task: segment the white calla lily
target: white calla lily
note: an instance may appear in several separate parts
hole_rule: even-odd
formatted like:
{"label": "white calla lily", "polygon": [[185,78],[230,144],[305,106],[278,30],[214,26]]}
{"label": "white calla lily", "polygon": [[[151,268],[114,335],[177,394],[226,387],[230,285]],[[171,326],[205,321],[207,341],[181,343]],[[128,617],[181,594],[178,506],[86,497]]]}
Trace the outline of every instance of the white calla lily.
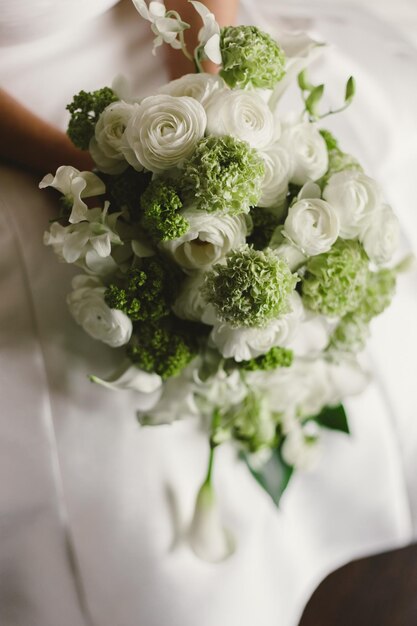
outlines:
{"label": "white calla lily", "polygon": [[196,556],[205,561],[215,563],[227,559],[234,551],[234,542],[229,531],[225,529],[222,525],[214,491],[210,482],[206,481],[200,489],[197,496],[193,519],[190,528],[188,536],[189,543]]}

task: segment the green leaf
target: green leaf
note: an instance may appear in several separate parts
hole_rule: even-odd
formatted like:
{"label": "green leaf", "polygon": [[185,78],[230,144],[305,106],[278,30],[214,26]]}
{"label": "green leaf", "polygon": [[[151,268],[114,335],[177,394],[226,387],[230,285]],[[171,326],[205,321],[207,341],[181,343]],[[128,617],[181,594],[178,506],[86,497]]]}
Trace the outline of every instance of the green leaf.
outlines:
{"label": "green leaf", "polygon": [[346,85],[345,96],[345,102],[347,103],[351,102],[356,92],[356,84],[355,80],[353,76],[351,76],[348,80]]}
{"label": "green leaf", "polygon": [[254,468],[251,463],[250,458],[246,453],[242,452],[241,457],[246,463],[252,475],[258,483],[269,495],[277,507],[284,492],[293,474],[294,468],[285,463],[283,459],[279,448],[275,448],[271,457],[266,463],[259,468]]}
{"label": "green leaf", "polygon": [[314,88],[308,97],[305,102],[307,111],[313,116],[317,117],[317,108],[320,101],[323,95],[324,91],[324,83]]}
{"label": "green leaf", "polygon": [[312,419],[317,422],[321,426],[330,429],[350,434],[350,431],[346,414],[343,405],[339,405],[334,407],[325,407],[319,415],[313,417]]}

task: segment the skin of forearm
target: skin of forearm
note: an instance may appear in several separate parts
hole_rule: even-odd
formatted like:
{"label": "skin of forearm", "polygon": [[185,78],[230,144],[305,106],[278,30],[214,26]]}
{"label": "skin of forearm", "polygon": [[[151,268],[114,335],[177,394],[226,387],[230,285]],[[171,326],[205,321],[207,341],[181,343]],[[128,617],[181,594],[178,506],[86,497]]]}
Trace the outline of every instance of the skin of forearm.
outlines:
{"label": "skin of forearm", "polygon": [[42,175],[49,172],[54,172],[61,165],[72,165],[80,170],[91,169],[93,163],[89,153],[77,150],[65,133],[39,118],[4,91],[0,89],[0,161],[20,166]]}
{"label": "skin of forearm", "polygon": [[[190,29],[185,30],[185,39],[188,49],[192,53],[198,42],[197,37],[198,33],[202,26],[201,18],[192,5],[186,0],[166,0],[165,5],[168,10],[174,10],[178,12],[183,20],[190,25]],[[221,27],[235,24],[236,23],[239,0],[203,0],[206,7],[216,16],[216,20]],[[180,50],[175,50],[168,46],[165,46],[165,50],[169,74],[171,79],[177,78],[185,74],[195,72],[195,66],[184,56]],[[203,64],[205,71],[213,73],[217,72],[217,66],[209,61],[205,61]]]}

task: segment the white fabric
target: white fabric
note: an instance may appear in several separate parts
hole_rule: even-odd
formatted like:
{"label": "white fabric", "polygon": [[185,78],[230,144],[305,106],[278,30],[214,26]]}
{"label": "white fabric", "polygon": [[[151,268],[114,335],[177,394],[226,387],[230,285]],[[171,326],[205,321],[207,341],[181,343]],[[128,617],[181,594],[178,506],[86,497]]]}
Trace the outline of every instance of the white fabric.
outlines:
{"label": "white fabric", "polygon": [[[89,338],[71,319],[64,301],[74,269],[57,263],[50,250],[42,246],[42,233],[57,209],[31,176],[1,167],[0,172],[0,471],[0,623],[9,626],[191,626],[295,626],[311,592],[327,573],[350,558],[409,542],[417,515],[416,471],[415,372],[416,337],[411,328],[416,312],[415,274],[401,280],[397,301],[389,313],[374,325],[373,353],[378,376],[364,396],[348,401],[353,437],[329,433],[323,438],[323,460],[312,474],[297,474],[278,512],[226,445],[219,450],[214,481],[226,526],[235,530],[239,550],[227,562],[213,565],[198,561],[181,538],[181,532],[191,519],[194,499],[206,465],[207,441],[192,421],[154,429],[139,428],[134,417],[135,393],[107,391],[88,382],[90,372],[105,377],[123,359],[123,351],[113,351]],[[405,80],[416,69],[415,52],[390,35],[403,54],[397,58],[385,44],[390,30],[350,13],[339,13],[339,22],[323,11],[317,20],[311,7],[296,15],[288,9],[285,20],[301,27],[305,23],[324,39],[337,42],[341,47],[315,70],[340,85],[352,71],[358,78],[359,97],[351,111],[335,123],[344,147],[363,157],[362,161],[384,185],[411,241],[417,231],[412,189],[416,141],[411,132],[417,97]],[[75,91],[107,85],[120,70],[133,80],[135,92],[148,93],[166,79],[161,67],[163,56],[151,57],[149,30],[126,1],[74,34],[3,48],[0,60],[0,83],[55,123],[65,125],[64,106]],[[276,8],[256,13],[257,23],[274,23]],[[379,49],[378,64],[372,50]]]}

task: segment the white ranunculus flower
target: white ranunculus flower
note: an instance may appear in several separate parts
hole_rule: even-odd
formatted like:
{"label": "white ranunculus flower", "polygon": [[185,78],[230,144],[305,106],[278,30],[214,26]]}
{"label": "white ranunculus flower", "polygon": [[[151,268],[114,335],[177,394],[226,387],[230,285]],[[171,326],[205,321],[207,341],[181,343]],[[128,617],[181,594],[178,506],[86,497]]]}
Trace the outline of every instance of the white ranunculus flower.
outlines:
{"label": "white ranunculus flower", "polygon": [[265,164],[265,174],[262,186],[262,194],[257,206],[282,210],[285,206],[286,199],[291,171],[291,161],[288,152],[278,143],[274,143],[266,150],[260,152]]}
{"label": "white ranunculus flower", "polygon": [[377,264],[384,264],[390,262],[398,247],[400,234],[400,227],[398,219],[392,210],[390,206],[386,205],[383,208],[372,213],[369,221],[365,222],[364,227],[359,237],[369,258]]}
{"label": "white ranunculus flower", "polygon": [[183,283],[180,293],[172,307],[173,313],[179,317],[179,318],[196,322],[201,321],[206,306],[207,306],[201,294],[201,288],[205,281],[206,274],[202,272],[199,272],[187,278]]}
{"label": "white ranunculus flower", "polygon": [[230,135],[236,138],[248,142],[253,148],[260,149],[265,148],[279,137],[279,122],[275,122],[272,114],[267,104],[255,92],[239,90],[224,89],[214,93],[206,106],[207,120],[207,134],[218,136]]}
{"label": "white ranunculus flower", "polygon": [[339,218],[337,213],[329,203],[320,199],[310,199],[308,200],[300,200],[294,204],[289,208],[288,215],[285,221],[283,233],[292,243],[299,247],[302,253],[307,256],[314,256],[328,251],[338,238],[340,229]]}
{"label": "white ranunculus flower", "polygon": [[108,308],[104,298],[106,288],[98,278],[85,275],[78,275],[73,278],[72,283],[73,290],[67,297],[67,302],[71,313],[77,323],[81,325],[89,335],[113,347],[121,347],[129,342],[132,332],[132,323],[129,317],[119,310]]}
{"label": "white ranunculus flower", "polygon": [[138,107],[130,119],[124,134],[125,140],[123,149],[125,157],[136,170],[141,166],[155,173],[160,173],[179,165],[192,154],[199,140],[203,137],[206,127],[207,120],[205,111],[202,105],[195,99],[187,96],[178,97],[162,94],[146,97]]}
{"label": "white ranunculus flower", "polygon": [[286,127],[283,131],[280,143],[288,152],[291,158],[292,166],[291,182],[301,186],[310,180],[315,181],[321,178],[326,172],[328,168],[328,153],[326,144],[318,129],[314,124],[307,122],[302,122]]}
{"label": "white ranunculus flower", "polygon": [[177,97],[185,96],[193,98],[199,102],[205,107],[214,93],[226,88],[226,86],[222,78],[216,75],[205,73],[185,75],[178,79],[172,81],[162,87],[157,92]]}
{"label": "white ranunculus flower", "polygon": [[120,100],[120,102],[111,103],[101,114],[95,128],[95,133],[90,141],[89,150],[98,168],[105,173],[112,174],[118,174],[124,171],[128,166],[123,153],[123,136],[129,120],[139,105],[129,104]]}
{"label": "white ranunculus flower", "polygon": [[245,215],[220,215],[216,213],[211,213],[195,209],[187,209],[181,213],[189,223],[189,229],[182,237],[161,243],[161,247],[168,252],[179,265],[187,270],[206,270],[225,257],[228,252],[239,247],[244,244],[247,233],[247,221]]}
{"label": "white ranunculus flower", "polygon": [[52,223],[49,231],[44,233],[44,245],[51,245],[61,262],[74,263],[88,272],[95,274],[105,275],[115,270],[117,266],[111,255],[113,245],[122,245],[123,243],[115,230],[116,221],[121,213],[114,213],[109,216],[106,214],[110,203],[106,202],[103,210],[99,208],[86,210],[85,221],[63,226],[57,222]]}
{"label": "white ranunculus flower", "polygon": [[339,361],[327,362],[327,374],[330,393],[328,400],[328,404],[333,405],[339,404],[345,397],[357,395],[362,393],[371,380],[371,374],[363,368],[358,361],[355,355],[344,353],[343,356],[339,355]]}
{"label": "white ranunculus flower", "polygon": [[347,239],[351,239],[359,236],[366,225],[373,217],[375,211],[381,208],[381,190],[375,181],[361,172],[356,170],[346,170],[332,175],[329,180],[323,192],[323,197],[334,209],[338,213],[340,224],[340,237]]}
{"label": "white ranunculus flower", "polygon": [[328,344],[332,330],[332,326],[324,316],[315,314],[307,310],[304,318],[301,322],[296,333],[287,346],[292,349],[295,355],[312,357],[317,356],[324,351]]}
{"label": "white ranunculus flower", "polygon": [[261,328],[233,327],[227,323],[218,321],[214,324],[210,339],[225,358],[234,358],[237,362],[246,361],[266,353],[274,346],[287,346],[296,333],[304,313],[303,307],[300,296],[294,291],[290,299],[291,311],[273,320],[266,326]]}
{"label": "white ranunculus flower", "polygon": [[234,550],[234,541],[229,531],[224,528],[221,521],[220,514],[217,504],[215,494],[211,483],[205,482],[198,493],[193,517],[188,534],[188,539],[190,546],[197,557],[205,561],[214,563],[222,561],[231,555]]}
{"label": "white ranunculus flower", "polygon": [[61,192],[72,205],[72,210],[69,219],[69,223],[77,223],[86,219],[88,208],[81,198],[86,198],[101,195],[105,193],[105,186],[102,180],[92,172],[88,171],[81,172],[72,166],[60,166],[57,170],[55,176],[51,174],[47,174],[38,185],[40,189],[52,187]]}

